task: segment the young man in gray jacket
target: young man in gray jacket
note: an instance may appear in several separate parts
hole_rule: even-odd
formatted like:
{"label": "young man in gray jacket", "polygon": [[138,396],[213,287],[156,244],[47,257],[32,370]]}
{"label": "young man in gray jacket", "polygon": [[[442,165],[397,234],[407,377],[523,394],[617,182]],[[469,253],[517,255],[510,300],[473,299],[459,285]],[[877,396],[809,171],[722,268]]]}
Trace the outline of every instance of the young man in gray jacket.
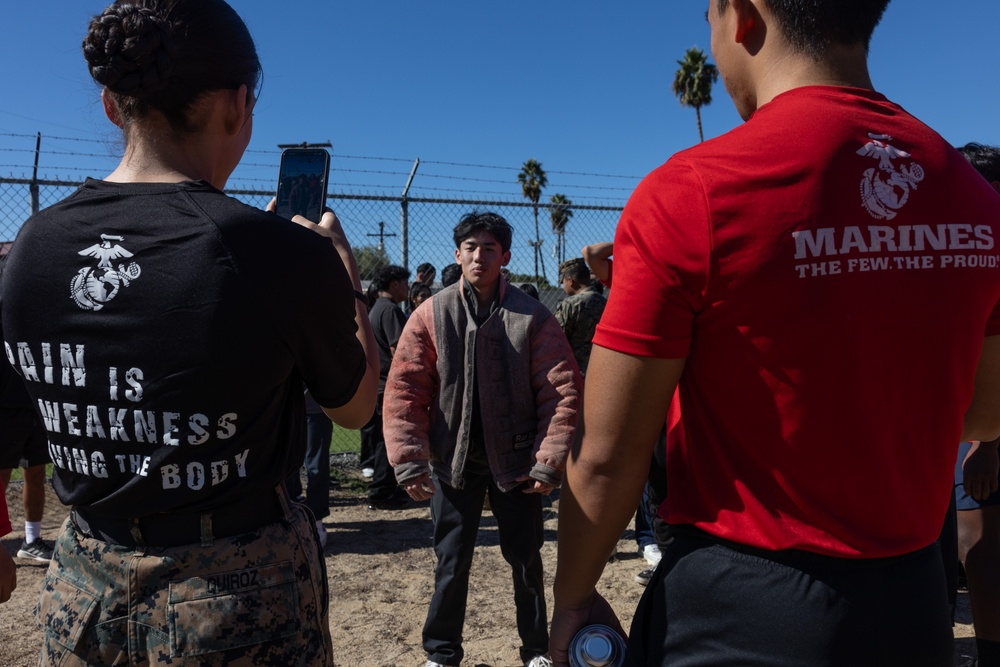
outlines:
{"label": "young man in gray jacket", "polygon": [[497,520],[502,553],[513,569],[521,661],[528,667],[548,667],[548,632],[541,556],[543,533],[541,498],[559,485],[576,426],[582,380],[565,336],[547,307],[502,281],[500,269],[509,262],[512,230],[506,220],[493,213],[474,213],[464,216],[454,231],[456,263],[462,267],[462,280],[427,300],[410,317],[399,341],[385,390],[384,417],[386,447],[398,481],[414,500],[430,499],[436,556],[435,588],[422,634],[428,658],[427,667],[459,665],[463,657],[462,636],[471,564],[485,495]]}

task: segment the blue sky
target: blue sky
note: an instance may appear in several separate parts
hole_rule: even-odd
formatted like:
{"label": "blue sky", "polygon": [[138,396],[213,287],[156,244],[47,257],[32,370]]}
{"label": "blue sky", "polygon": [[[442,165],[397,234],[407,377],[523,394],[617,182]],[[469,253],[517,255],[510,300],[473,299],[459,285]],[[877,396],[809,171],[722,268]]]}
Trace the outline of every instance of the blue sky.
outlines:
{"label": "blue sky", "polygon": [[[520,197],[515,175],[523,160],[536,157],[550,174],[548,192],[562,192],[583,203],[622,203],[639,177],[698,139],[693,110],[681,107],[669,89],[677,60],[690,45],[708,49],[707,0],[524,2],[341,0],[233,0],[257,41],[265,69],[264,87],[249,153],[229,184],[262,187],[273,177],[279,143],[329,140],[334,145],[332,187],[345,191],[399,194],[414,157],[422,160],[412,194],[448,197],[471,191]],[[894,0],[872,45],[872,75],[877,87],[957,144],[972,140],[1000,144],[1000,85],[988,59],[995,58],[1000,4],[983,0],[944,3],[927,0]],[[95,86],[89,80],[79,46],[90,16],[106,4],[92,0],[41,0],[5,3],[0,55],[5,93],[0,99],[0,133],[107,139],[112,154],[116,134],[102,115]],[[703,111],[706,136],[716,136],[741,123],[720,83],[713,104]],[[58,168],[82,161],[66,155],[42,166],[62,176]],[[29,158],[1,155],[4,176],[16,170],[11,165]],[[394,158],[381,161],[358,161],[357,157]],[[22,145],[5,136],[0,146]]]}
{"label": "blue sky", "polygon": [[[415,0],[232,0],[255,36],[266,73],[250,151],[229,185],[265,188],[276,172],[278,143],[329,140],[333,145],[333,190],[400,194],[414,157],[422,160],[412,195],[468,198],[474,192],[502,198],[521,197],[515,174],[524,160],[536,157],[550,174],[547,193],[563,192],[579,203],[623,203],[637,179],[697,139],[694,111],[680,106],[669,89],[677,61],[688,46],[708,47],[707,0],[494,2]],[[875,86],[957,144],[973,140],[1000,145],[1000,89],[994,67],[1000,4],[984,0],[956,1],[894,0],[872,43],[872,73]],[[41,173],[64,178],[68,167],[87,161],[66,153],[98,151],[108,157],[93,164],[93,176],[113,168],[116,132],[105,119],[79,49],[90,16],[106,3],[92,0],[43,0],[4,3],[4,37],[0,42],[5,94],[0,99],[0,135],[42,134],[45,146],[63,151],[63,156],[47,156]],[[713,104],[702,111],[706,136],[717,136],[741,123],[720,83]],[[0,156],[0,174],[15,176],[31,155],[8,152]],[[33,141],[2,135],[0,147],[33,147]],[[60,138],[108,139],[107,145],[67,143]]]}

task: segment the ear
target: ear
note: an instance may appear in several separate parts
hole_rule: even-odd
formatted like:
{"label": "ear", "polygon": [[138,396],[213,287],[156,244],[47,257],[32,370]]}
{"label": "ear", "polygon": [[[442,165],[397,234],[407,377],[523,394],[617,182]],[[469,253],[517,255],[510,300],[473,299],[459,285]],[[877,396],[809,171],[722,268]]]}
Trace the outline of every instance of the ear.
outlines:
{"label": "ear", "polygon": [[503,254],[502,259],[501,266],[507,266],[510,260],[511,256],[511,253],[512,252],[508,251]]}
{"label": "ear", "polygon": [[460,249],[456,247],[455,252],[455,263],[461,265],[460,254]]}
{"label": "ear", "polygon": [[758,25],[760,15],[758,9],[754,0],[730,0],[730,11],[734,12],[734,17],[736,29],[735,34],[735,40],[737,43],[744,44],[753,30]]}
{"label": "ear", "polygon": [[123,126],[120,113],[107,88],[103,88],[101,95],[102,103],[107,118],[115,125],[121,129]]}
{"label": "ear", "polygon": [[221,91],[221,98],[224,108],[225,129],[227,134],[235,135],[242,131],[252,112],[248,89],[245,84],[241,84],[238,89]]}

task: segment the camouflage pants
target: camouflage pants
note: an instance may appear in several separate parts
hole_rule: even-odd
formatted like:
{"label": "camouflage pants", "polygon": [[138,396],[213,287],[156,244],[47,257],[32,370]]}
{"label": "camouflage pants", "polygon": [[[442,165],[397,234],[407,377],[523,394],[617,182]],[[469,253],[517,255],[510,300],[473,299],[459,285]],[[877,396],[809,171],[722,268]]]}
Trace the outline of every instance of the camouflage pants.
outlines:
{"label": "camouflage pants", "polygon": [[215,540],[212,546],[189,545],[169,548],[127,547],[81,536],[70,518],[58,539],[36,611],[36,620],[45,633],[40,665],[333,665],[328,619],[328,593],[325,564],[309,510],[293,503],[288,517],[249,533]]}

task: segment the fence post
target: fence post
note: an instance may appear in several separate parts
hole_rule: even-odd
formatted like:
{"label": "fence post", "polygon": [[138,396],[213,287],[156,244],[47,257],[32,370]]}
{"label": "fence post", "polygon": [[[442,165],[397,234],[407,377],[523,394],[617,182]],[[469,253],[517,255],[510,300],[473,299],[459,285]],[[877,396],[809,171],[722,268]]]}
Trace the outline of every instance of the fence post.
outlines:
{"label": "fence post", "polygon": [[408,192],[419,165],[419,158],[416,158],[402,193],[401,202],[401,263],[403,268],[409,270],[408,257],[409,244],[408,229]]}
{"label": "fence post", "polygon": [[29,190],[31,203],[31,212],[33,216],[38,213],[40,208],[39,195],[39,186],[37,180],[37,176],[39,159],[41,134],[38,131],[36,138],[36,146],[33,171],[32,180],[29,186]]}

